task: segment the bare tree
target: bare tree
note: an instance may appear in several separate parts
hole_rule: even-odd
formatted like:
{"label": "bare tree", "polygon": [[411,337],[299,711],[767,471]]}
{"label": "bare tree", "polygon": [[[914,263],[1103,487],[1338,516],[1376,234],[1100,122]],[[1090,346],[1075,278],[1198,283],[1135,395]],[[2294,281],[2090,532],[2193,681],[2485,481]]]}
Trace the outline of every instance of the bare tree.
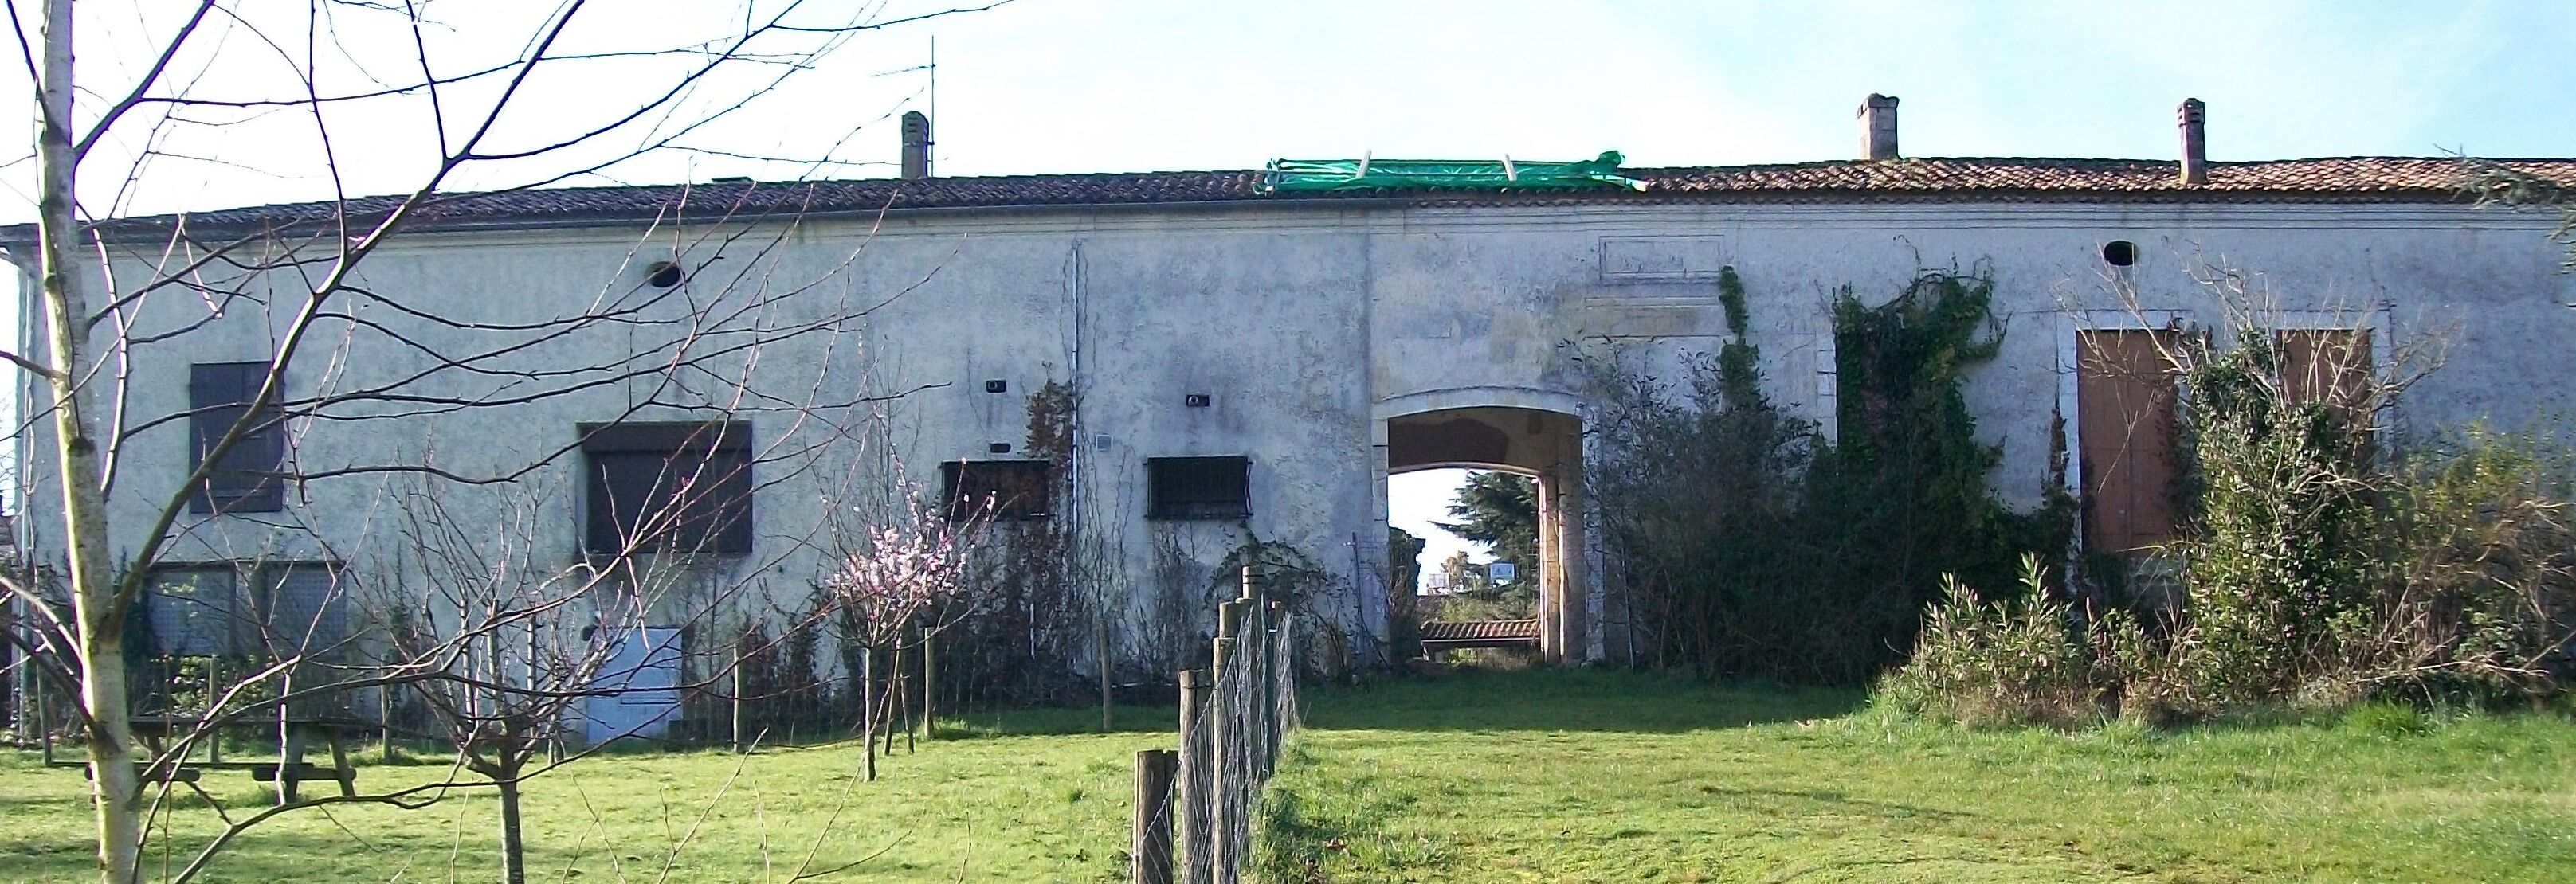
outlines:
{"label": "bare tree", "polygon": [[[87,747],[102,881],[136,881],[150,811],[172,788],[146,789],[144,773],[167,769],[218,726],[332,694],[495,670],[472,655],[525,623],[523,614],[411,648],[376,673],[302,686],[280,677],[323,660],[307,641],[211,696],[198,729],[147,759],[135,753],[125,625],[174,546],[224,547],[218,522],[312,547],[332,535],[307,506],[278,505],[230,522],[193,516],[245,512],[243,497],[289,496],[306,505],[330,483],[402,475],[457,489],[546,479],[580,444],[517,446],[506,456],[442,465],[422,446],[388,445],[326,456],[331,442],[398,427],[465,426],[473,416],[622,391],[606,424],[650,414],[822,414],[842,388],[805,378],[780,391],[758,370],[765,347],[832,336],[868,307],[819,285],[837,266],[781,276],[776,249],[807,195],[794,187],[746,187],[704,218],[674,212],[654,221],[585,303],[518,304],[482,312],[409,301],[370,284],[362,268],[408,228],[451,207],[460,181],[506,192],[639,169],[696,150],[721,125],[860,33],[965,10],[889,11],[883,4],[752,3],[700,32],[674,26],[627,45],[594,29],[606,14],[568,0],[497,33],[486,21],[439,21],[420,3],[327,2],[292,11],[219,2],[119,10],[119,28],[76,41],[72,0],[13,0],[8,8],[35,94],[36,226],[10,260],[31,268],[39,348],[5,354],[32,406],[12,435],[47,447],[30,505],[60,527],[5,584],[23,616],[14,640],[73,705]],[[331,200],[206,223],[185,217],[115,221],[122,208],[226,162],[188,152],[214,129],[296,120],[290,146],[275,151],[289,178],[327,182]],[[136,393],[135,379],[201,342],[250,338],[265,354],[234,378],[234,396],[213,406],[170,406]],[[185,431],[195,463],[176,485],[119,468],[151,442]],[[408,169],[398,196],[352,198],[352,172]],[[145,41],[138,66],[84,51],[94,40]],[[349,148],[390,127],[414,134],[398,156]],[[602,581],[538,582],[549,599],[592,596]],[[518,660],[521,669],[582,665],[569,658]],[[236,827],[174,878],[192,877]],[[836,165],[827,148],[804,171]]]}
{"label": "bare tree", "polygon": [[[373,671],[393,674],[387,686],[414,700],[429,734],[455,747],[455,766],[482,778],[499,796],[503,878],[513,884],[525,881],[525,836],[520,820],[521,784],[615,739],[631,735],[636,723],[598,722],[588,706],[637,687],[638,675],[659,669],[669,680],[647,690],[670,695],[716,682],[727,675],[723,667],[683,674],[678,632],[713,627],[721,614],[758,590],[738,572],[759,573],[776,559],[746,570],[690,567],[687,560],[708,556],[722,525],[689,524],[745,465],[678,469],[645,524],[613,553],[567,566],[552,565],[542,538],[550,509],[544,496],[556,483],[501,487],[470,495],[476,505],[459,506],[432,483],[406,499],[399,513],[402,541],[367,598],[384,639]],[[576,724],[589,724],[587,739],[565,733]],[[566,753],[567,742],[588,748]]]}

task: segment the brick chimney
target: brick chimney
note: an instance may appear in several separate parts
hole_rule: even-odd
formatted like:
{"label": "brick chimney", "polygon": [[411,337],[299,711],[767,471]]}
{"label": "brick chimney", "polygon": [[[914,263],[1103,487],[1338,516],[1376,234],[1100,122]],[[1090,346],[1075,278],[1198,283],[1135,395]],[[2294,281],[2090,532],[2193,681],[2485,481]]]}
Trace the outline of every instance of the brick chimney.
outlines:
{"label": "brick chimney", "polygon": [[910,180],[927,179],[931,173],[931,146],[935,143],[932,139],[929,119],[919,111],[909,111],[901,117],[901,177]]}
{"label": "brick chimney", "polygon": [[1898,98],[1873,93],[1868,96],[1858,112],[1863,132],[1863,159],[1874,161],[1892,160],[1898,158],[1897,121]]}
{"label": "brick chimney", "polygon": [[2180,180],[2182,184],[2195,186],[2208,184],[2205,127],[2205,104],[2197,98],[2187,98],[2178,108],[2177,115],[2181,144]]}

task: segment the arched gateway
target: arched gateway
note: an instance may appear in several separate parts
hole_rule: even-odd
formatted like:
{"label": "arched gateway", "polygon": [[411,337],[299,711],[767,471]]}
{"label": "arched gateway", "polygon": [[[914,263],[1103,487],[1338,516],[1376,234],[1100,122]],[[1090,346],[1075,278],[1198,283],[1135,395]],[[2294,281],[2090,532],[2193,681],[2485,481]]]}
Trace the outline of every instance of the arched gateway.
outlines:
{"label": "arched gateway", "polygon": [[[1377,484],[1378,511],[1384,521],[1386,476],[1425,469],[1459,467],[1502,470],[1535,477],[1539,503],[1538,634],[1541,656],[1553,664],[1587,659],[1593,642],[1588,614],[1588,585],[1582,513],[1582,423],[1577,399],[1570,394],[1534,389],[1497,387],[1438,390],[1390,398],[1379,403],[1374,415],[1383,467]],[[1409,592],[1411,587],[1390,587],[1390,591]]]}

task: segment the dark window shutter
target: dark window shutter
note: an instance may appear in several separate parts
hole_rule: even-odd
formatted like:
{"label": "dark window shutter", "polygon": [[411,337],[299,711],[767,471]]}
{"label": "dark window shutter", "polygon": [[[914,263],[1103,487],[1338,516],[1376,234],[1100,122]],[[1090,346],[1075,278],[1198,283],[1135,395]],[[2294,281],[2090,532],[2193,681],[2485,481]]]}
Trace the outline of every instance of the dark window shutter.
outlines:
{"label": "dark window shutter", "polygon": [[705,537],[706,552],[739,556],[751,552],[752,534],[750,503],[752,492],[750,451],[736,449],[715,451],[708,456],[703,474],[691,485],[696,498],[690,504],[691,524],[683,536]]}
{"label": "dark window shutter", "polygon": [[1050,514],[1053,488],[1051,463],[1043,460],[960,460],[941,463],[944,485],[943,502],[950,519],[987,515],[996,520],[1023,520],[1047,518]]}
{"label": "dark window shutter", "polygon": [[[258,411],[255,424],[216,463],[201,487],[192,490],[192,512],[271,512],[283,509],[285,445],[282,411],[273,403]],[[251,413],[251,405],[269,368],[266,362],[200,363],[191,366],[190,389],[192,452],[191,469],[205,462],[209,452],[235,424]]]}
{"label": "dark window shutter", "polygon": [[588,461],[584,550],[594,554],[659,551],[732,555],[751,553],[753,530],[753,482],[749,424],[632,424],[584,427],[583,449]]}

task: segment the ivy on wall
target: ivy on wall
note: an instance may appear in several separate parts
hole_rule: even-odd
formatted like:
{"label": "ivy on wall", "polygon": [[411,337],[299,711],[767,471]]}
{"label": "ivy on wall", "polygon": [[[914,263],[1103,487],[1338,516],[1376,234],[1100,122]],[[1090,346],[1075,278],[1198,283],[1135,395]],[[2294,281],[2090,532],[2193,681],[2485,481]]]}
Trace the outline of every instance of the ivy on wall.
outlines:
{"label": "ivy on wall", "polygon": [[1938,596],[1945,572],[2006,588],[2023,553],[2062,550],[2071,509],[2054,504],[2032,514],[2010,511],[1986,487],[2001,452],[1980,443],[1960,389],[1968,369],[1995,357],[2004,329],[1990,310],[1994,281],[1984,269],[1925,272],[1886,302],[1871,306],[1845,286],[1832,299],[1839,390],[1839,441],[1828,443],[1811,423],[1779,409],[1763,392],[1759,349],[1746,337],[1750,312],[1742,278],[1729,266],[1717,282],[1729,334],[1717,354],[1687,358],[1679,377],[1660,377],[1606,340],[1580,356],[1594,386],[1596,455],[1587,473],[1634,632],[1632,643],[1640,665],[1802,682],[1859,683],[1905,658],[1925,604]]}

